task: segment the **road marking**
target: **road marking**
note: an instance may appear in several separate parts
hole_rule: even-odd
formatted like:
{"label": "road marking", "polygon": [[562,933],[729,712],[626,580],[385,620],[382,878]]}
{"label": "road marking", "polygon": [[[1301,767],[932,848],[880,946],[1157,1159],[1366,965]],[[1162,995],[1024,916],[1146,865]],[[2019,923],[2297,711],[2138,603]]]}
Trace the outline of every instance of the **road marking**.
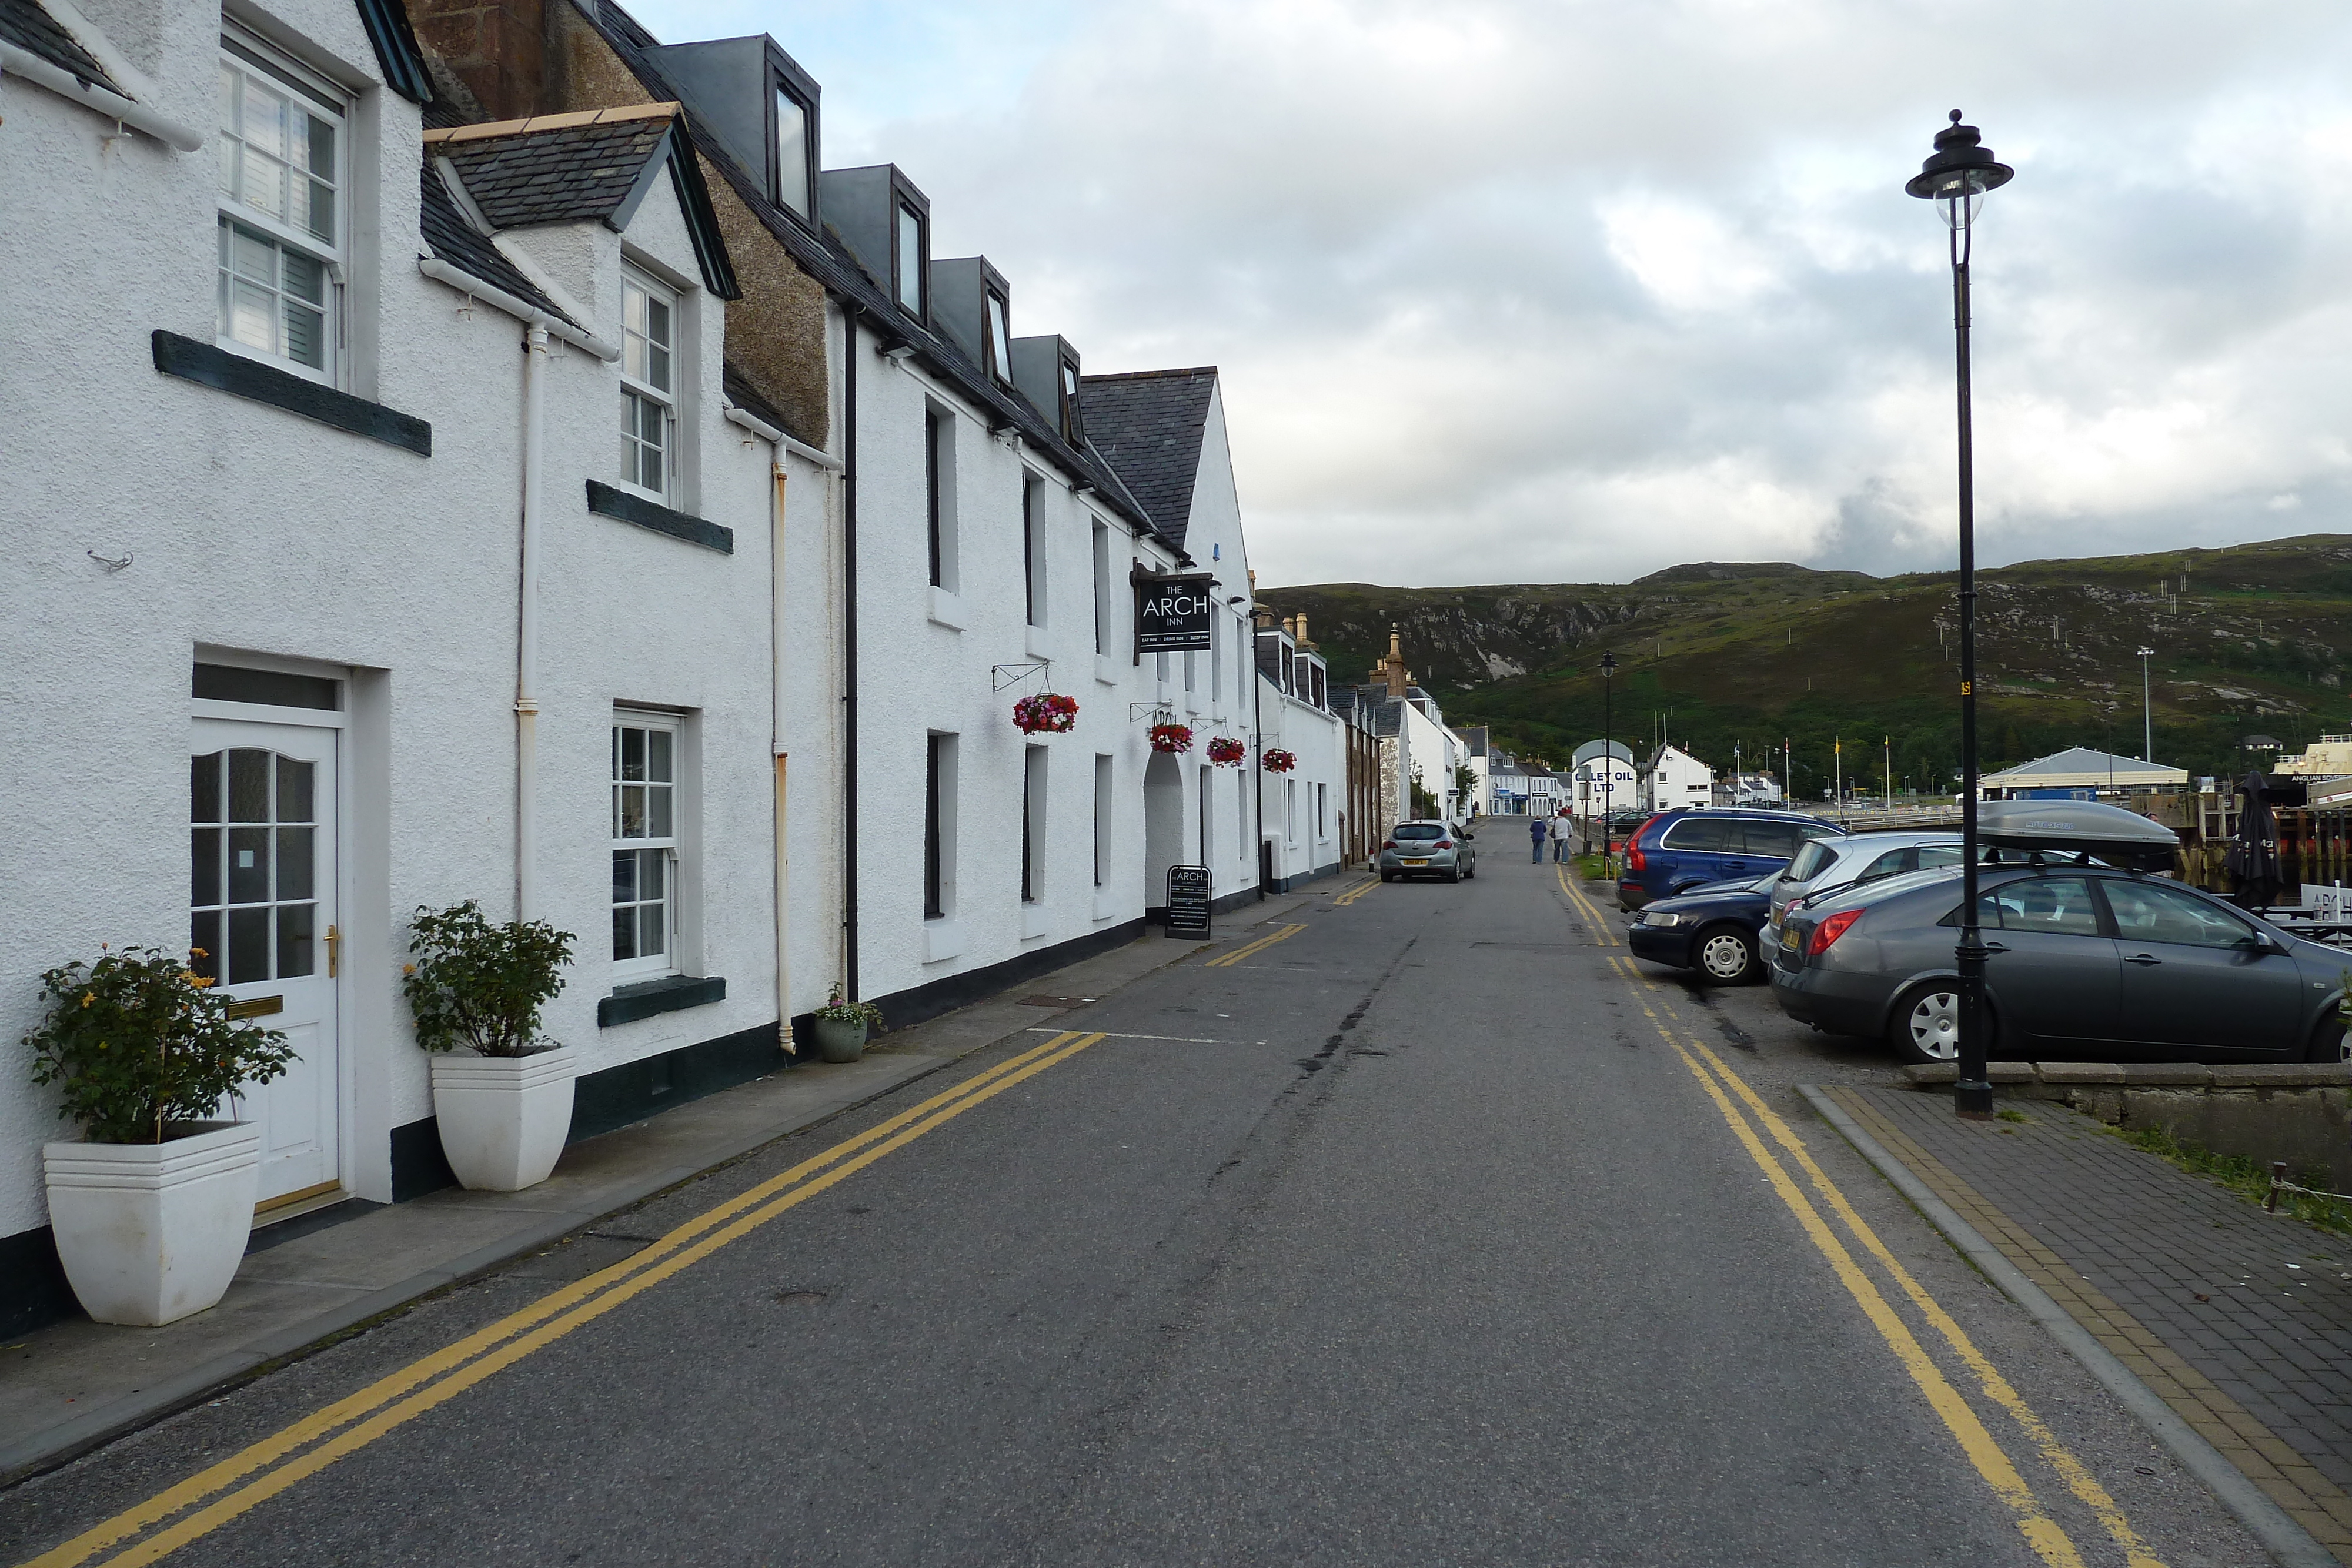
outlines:
{"label": "road marking", "polygon": [[1358,901],[1384,883],[1382,879],[1373,878],[1358,883],[1333,896],[1333,907],[1345,906]]}
{"label": "road marking", "polygon": [[1307,928],[1304,924],[1290,924],[1233,951],[1207,960],[1203,967],[1231,967]]}
{"label": "road marking", "polygon": [[[1217,1045],[1267,1044],[1265,1040],[1251,1041],[1226,1040],[1196,1037],[1174,1037],[1150,1034],[1122,1033],[1106,1030],[1101,1038],[1118,1040],[1134,1040],[1166,1042],[1213,1044]],[[1032,1026],[1026,1032],[1053,1032],[1048,1026]]]}
{"label": "road marking", "polygon": [[[1656,1029],[1695,1071],[1698,1071],[1690,1051],[1695,1050],[1732,1090],[1806,1175],[1809,1181],[1848,1231],[1873,1255],[1969,1371],[1985,1396],[2010,1416],[2067,1488],[2096,1518],[2103,1529],[2122,1551],[2130,1568],[2163,1568],[2113,1498],[1983,1354],[1966,1333],[1901,1263],[1818,1165],[1795,1132],[1714,1050],[1695,1034],[1689,1035],[1687,1051],[1646,1000],[1637,999]],[[1771,1158],[1717,1087],[1701,1071],[1701,1081],[1760,1165]],[[1612,970],[1640,982],[1649,991],[1660,994],[1659,1005],[1679,1026],[1688,1027],[1655,982],[1635,968],[1630,957],[1622,960],[1612,956],[1607,960]],[[1783,1172],[1773,1182],[1786,1202],[1795,1189]],[[2043,1548],[2021,1517],[2019,1525],[2039,1552]],[[2056,1538],[2070,1554],[2075,1550],[2060,1531]],[[2063,1562],[2065,1557],[2053,1558],[2044,1551],[2045,1561]],[[1987,1475],[1998,1493],[2001,1486]],[[2059,1528],[2042,1516],[2052,1531]],[[1822,1237],[1814,1236],[1818,1247]],[[1869,1285],[1868,1276],[1860,1276]]]}
{"label": "road marking", "polygon": [[67,1568],[90,1562],[209,1499],[218,1500],[105,1560],[110,1568],[153,1563],[652,1287],[982,1103],[1098,1042],[1104,1034],[1066,1031],[904,1111],[680,1225],[634,1256],[556,1291],[206,1469],[25,1564],[23,1568]]}
{"label": "road marking", "polygon": [[1556,876],[1562,893],[1582,912],[1599,945],[1607,947],[1616,947],[1623,945],[1614,933],[1598,907],[1578,888],[1572,885],[1565,873],[1565,863],[1556,863]]}
{"label": "road marking", "polygon": [[2010,1510],[2024,1540],[2051,1568],[2083,1568],[2083,1559],[2068,1535],[2046,1513],[2012,1463],[1878,1289],[1698,1059],[1691,1054],[1644,1002],[1643,1009],[1713,1102],[1730,1128],[1951,1434],[1979,1475]]}

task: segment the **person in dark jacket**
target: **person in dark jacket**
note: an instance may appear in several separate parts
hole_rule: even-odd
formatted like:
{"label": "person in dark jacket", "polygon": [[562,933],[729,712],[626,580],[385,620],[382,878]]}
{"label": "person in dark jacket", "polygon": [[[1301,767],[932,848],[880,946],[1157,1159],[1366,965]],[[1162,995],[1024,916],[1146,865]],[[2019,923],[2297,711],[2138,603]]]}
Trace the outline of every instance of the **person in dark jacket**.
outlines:
{"label": "person in dark jacket", "polygon": [[1544,859],[1545,842],[1548,831],[1546,820],[1539,816],[1530,816],[1530,830],[1533,863],[1542,863]]}

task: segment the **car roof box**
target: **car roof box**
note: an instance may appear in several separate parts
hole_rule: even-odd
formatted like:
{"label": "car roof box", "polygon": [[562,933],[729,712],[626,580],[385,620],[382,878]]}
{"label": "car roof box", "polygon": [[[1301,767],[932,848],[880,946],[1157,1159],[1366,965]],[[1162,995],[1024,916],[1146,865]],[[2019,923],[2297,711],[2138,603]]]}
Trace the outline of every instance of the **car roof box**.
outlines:
{"label": "car roof box", "polygon": [[2090,801],[2008,800],[1979,803],[1979,837],[1982,842],[2009,850],[2089,853],[2108,863],[2145,870],[2171,870],[2179,841],[2173,830],[2126,809]]}

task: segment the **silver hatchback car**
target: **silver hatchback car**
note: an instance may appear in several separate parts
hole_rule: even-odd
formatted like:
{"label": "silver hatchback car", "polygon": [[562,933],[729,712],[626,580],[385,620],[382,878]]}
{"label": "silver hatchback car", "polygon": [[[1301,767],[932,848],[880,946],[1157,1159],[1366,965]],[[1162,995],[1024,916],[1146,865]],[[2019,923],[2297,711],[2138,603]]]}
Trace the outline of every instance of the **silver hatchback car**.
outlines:
{"label": "silver hatchback car", "polygon": [[1377,868],[1383,883],[1423,876],[1456,882],[1475,876],[1475,853],[1470,843],[1475,835],[1442,819],[1400,822],[1388,835],[1378,856]]}
{"label": "silver hatchback car", "polygon": [[1963,840],[1956,831],[1863,831],[1848,837],[1808,840],[1772,884],[1764,939],[1768,946],[1777,940],[1787,908],[1792,902],[1840,888],[1872,883],[1910,872],[1958,864]]}

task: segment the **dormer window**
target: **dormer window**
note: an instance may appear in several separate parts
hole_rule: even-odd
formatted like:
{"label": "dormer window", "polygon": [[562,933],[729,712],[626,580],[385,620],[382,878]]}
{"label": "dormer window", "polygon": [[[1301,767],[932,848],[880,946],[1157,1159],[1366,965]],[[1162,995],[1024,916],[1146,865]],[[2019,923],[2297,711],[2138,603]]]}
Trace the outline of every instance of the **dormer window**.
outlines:
{"label": "dormer window", "polygon": [[901,203],[897,211],[896,272],[896,292],[898,305],[919,318],[924,312],[923,288],[926,267],[924,218],[914,207]]}
{"label": "dormer window", "polygon": [[1079,377],[1077,365],[1065,358],[1060,364],[1061,388],[1061,413],[1060,423],[1062,437],[1074,447],[1083,444],[1084,435],[1079,402]]}
{"label": "dormer window", "polygon": [[779,87],[775,95],[775,125],[776,202],[803,218],[810,217],[811,155],[808,106],[786,88]]}
{"label": "dormer window", "polygon": [[1011,358],[1009,345],[1008,305],[1003,296],[992,289],[986,294],[986,340],[990,362],[986,368],[993,379],[1008,382],[1011,378]]}

